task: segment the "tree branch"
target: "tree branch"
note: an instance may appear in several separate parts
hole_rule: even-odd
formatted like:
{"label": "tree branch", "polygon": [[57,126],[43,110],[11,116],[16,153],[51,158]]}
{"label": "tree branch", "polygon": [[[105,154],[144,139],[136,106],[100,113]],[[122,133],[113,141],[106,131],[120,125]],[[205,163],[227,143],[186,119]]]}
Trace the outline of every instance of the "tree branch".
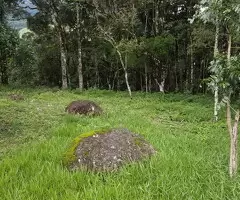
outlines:
{"label": "tree branch", "polygon": [[19,8],[24,9],[37,10],[38,8],[37,7],[25,6],[18,6]]}

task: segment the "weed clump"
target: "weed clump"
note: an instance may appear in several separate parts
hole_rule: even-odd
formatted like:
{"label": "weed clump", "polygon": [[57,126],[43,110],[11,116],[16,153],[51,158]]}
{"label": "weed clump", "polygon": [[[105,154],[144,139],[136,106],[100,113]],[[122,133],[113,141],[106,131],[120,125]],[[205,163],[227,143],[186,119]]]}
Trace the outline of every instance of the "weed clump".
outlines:
{"label": "weed clump", "polygon": [[99,106],[95,103],[93,101],[85,100],[77,100],[79,101],[74,101],[69,104],[66,108],[65,111],[72,114],[76,114],[91,115],[98,115],[102,114],[102,110],[100,106]]}
{"label": "weed clump", "polygon": [[75,139],[74,143],[66,155],[65,163],[70,170],[85,169],[98,172],[107,171],[115,171],[125,164],[142,160],[151,156],[157,152],[141,135],[133,133],[126,129],[113,129],[111,130],[94,132],[82,135]]}

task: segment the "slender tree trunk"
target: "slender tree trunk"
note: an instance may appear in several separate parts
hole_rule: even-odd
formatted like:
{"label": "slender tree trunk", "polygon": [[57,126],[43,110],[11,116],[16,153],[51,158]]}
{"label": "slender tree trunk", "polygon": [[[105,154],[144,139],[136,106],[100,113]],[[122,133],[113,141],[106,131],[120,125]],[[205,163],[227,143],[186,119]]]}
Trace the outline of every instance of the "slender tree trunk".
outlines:
{"label": "slender tree trunk", "polygon": [[227,53],[228,51],[227,55],[228,65],[230,66],[231,65],[230,60],[231,62],[230,58],[231,60],[231,52],[232,38],[231,34],[229,32],[228,37],[228,49]]}
{"label": "slender tree trunk", "polygon": [[144,63],[145,73],[145,90],[147,94],[148,91],[148,71],[146,62]]}
{"label": "slender tree trunk", "polygon": [[155,32],[157,36],[159,33],[159,13],[158,4],[159,4],[158,0],[155,2],[154,3],[155,7],[154,12],[155,10],[155,19],[154,17],[155,25]]}
{"label": "slender tree trunk", "polygon": [[129,94],[129,95],[132,99],[132,94],[131,89],[129,83],[128,77],[127,66],[127,57],[125,54],[125,65],[122,66],[124,66],[123,69],[124,69],[125,79],[127,87]]}
{"label": "slender tree trunk", "polygon": [[174,61],[176,62],[175,65],[175,91],[179,91],[178,77],[178,62]]}
{"label": "slender tree trunk", "polygon": [[99,88],[100,84],[100,80],[99,73],[98,65],[97,61],[96,54],[94,54],[94,61],[95,75],[95,88]]}
{"label": "slender tree trunk", "polygon": [[179,40],[175,39],[175,82],[176,86],[175,87],[175,91],[177,91],[181,90],[181,72],[182,74],[181,70],[182,72],[181,68],[179,71],[179,56],[178,45],[178,41]]}
{"label": "slender tree trunk", "polygon": [[[218,99],[219,94],[218,96],[219,88],[218,83],[215,83],[214,92],[214,120],[217,121],[218,119],[218,110],[219,98]],[[218,54],[218,46],[219,30],[219,20],[217,17],[216,21],[216,25],[215,38],[214,53],[214,58],[215,60]]]}
{"label": "slender tree trunk", "polygon": [[237,143],[238,130],[239,116],[239,112],[238,110],[235,116],[235,120],[231,135],[230,137],[231,137],[230,153],[230,157],[229,170],[230,177],[232,177],[236,176],[237,172],[238,164],[238,160]]}
{"label": "slender tree trunk", "polygon": [[125,82],[128,90],[129,95],[132,99],[132,94],[130,85],[129,84],[128,76],[127,67],[127,56],[125,56],[125,63],[123,60],[121,52],[116,48],[117,54],[118,52],[120,62],[122,67],[124,71]]}
{"label": "slender tree trunk", "polygon": [[237,144],[238,129],[239,117],[239,109],[236,113],[235,118],[235,120],[232,128],[232,124],[231,119],[230,101],[228,101],[227,104],[227,120],[228,130],[230,137],[230,151],[229,168],[229,174],[231,178],[236,176],[237,172],[238,165],[238,161]]}
{"label": "slender tree trunk", "polygon": [[62,89],[66,89],[68,88],[67,77],[67,66],[66,51],[64,45],[62,36],[60,32],[59,33],[59,39],[60,47],[61,63],[62,79]]}
{"label": "slender tree trunk", "polygon": [[215,84],[214,91],[214,120],[217,121],[218,121],[218,104],[219,106],[218,102],[219,96],[218,98],[219,87],[216,85]]}
{"label": "slender tree trunk", "polygon": [[82,58],[82,54],[81,41],[78,41],[78,72],[79,86],[79,90],[82,91],[83,91],[83,71]]}
{"label": "slender tree trunk", "polygon": [[107,77],[108,90],[112,90],[110,89],[112,88],[110,82],[110,77]]}
{"label": "slender tree trunk", "polygon": [[216,22],[215,38],[214,51],[214,57],[215,59],[217,55],[219,51],[218,52],[218,47],[219,33],[219,20],[217,17]]}
{"label": "slender tree trunk", "polygon": [[[146,58],[144,62],[144,66],[145,74],[144,72],[145,78],[145,91],[147,94],[148,90],[148,70],[146,60]],[[148,14],[146,6],[145,9],[145,23],[144,34],[146,38],[147,36],[147,32],[148,18]]]}
{"label": "slender tree trunk", "polygon": [[95,66],[96,70],[95,71],[95,88],[99,88],[99,74],[97,66]]}
{"label": "slender tree trunk", "polygon": [[114,90],[115,86],[115,81],[117,77],[118,71],[118,70],[114,73],[114,77],[112,83],[112,90]]}
{"label": "slender tree trunk", "polygon": [[144,34],[146,38],[147,36],[147,31],[148,19],[148,15],[146,7],[144,13],[145,11],[145,23]]}
{"label": "slender tree trunk", "polygon": [[[238,161],[237,142],[238,131],[239,115],[239,109],[236,113],[235,117],[235,121],[232,128],[231,115],[230,98],[229,96],[229,101],[227,101],[227,122],[230,138],[230,151],[229,170],[229,174],[231,178],[236,176],[237,172],[238,165]],[[228,67],[231,67],[231,50],[232,38],[231,33],[228,33],[228,46],[227,55]]]}
{"label": "slender tree trunk", "polygon": [[156,78],[155,81],[157,84],[159,88],[159,91],[163,93],[164,93],[165,79],[161,81],[161,82],[160,84]]}
{"label": "slender tree trunk", "polygon": [[140,74],[140,78],[141,90],[141,91],[145,90],[143,88],[143,79],[142,74]]}
{"label": "slender tree trunk", "polygon": [[150,74],[148,84],[148,91],[151,92],[152,88],[152,78]]}
{"label": "slender tree trunk", "polygon": [[80,19],[80,14],[79,3],[78,1],[76,5],[77,21],[77,28],[78,44],[78,72],[79,86],[79,90],[82,91],[83,91],[83,72],[82,55],[82,40],[80,30],[80,25],[81,27],[80,22],[81,24]]}
{"label": "slender tree trunk", "polygon": [[[124,61],[121,53],[117,47],[116,46],[114,39],[108,37],[106,38],[105,38],[115,49],[118,55],[120,62],[121,65],[123,69],[124,73],[125,81],[128,91],[130,97],[132,98],[132,94],[130,85],[129,84],[128,76],[127,67],[127,56],[125,56],[125,63]],[[118,84],[119,86],[119,81]]]}
{"label": "slender tree trunk", "polygon": [[191,94],[193,92],[194,82],[194,69],[193,56],[192,43],[192,39],[190,39],[190,88]]}
{"label": "slender tree trunk", "polygon": [[55,27],[57,28],[59,40],[60,54],[61,59],[61,63],[62,81],[62,89],[66,89],[68,88],[67,75],[67,66],[66,45],[64,40],[63,31],[61,25],[57,19],[57,15],[56,11],[53,11],[52,16],[52,21]]}
{"label": "slender tree trunk", "polygon": [[132,93],[131,90],[128,79],[128,71],[127,73],[126,69],[124,69],[125,77],[125,79],[128,91],[130,97],[132,97]]}

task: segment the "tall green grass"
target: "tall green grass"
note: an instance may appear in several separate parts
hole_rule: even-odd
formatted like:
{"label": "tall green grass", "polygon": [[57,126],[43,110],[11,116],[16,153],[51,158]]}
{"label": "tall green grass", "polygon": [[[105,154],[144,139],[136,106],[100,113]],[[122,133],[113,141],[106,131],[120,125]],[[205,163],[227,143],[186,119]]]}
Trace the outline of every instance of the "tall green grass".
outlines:
{"label": "tall green grass", "polygon": [[[221,113],[221,121],[217,123],[212,123],[212,105],[211,98],[204,96],[195,96],[175,94],[149,94],[135,93],[131,101],[125,92],[94,91],[87,91],[82,94],[74,91],[53,91],[46,89],[30,90],[18,90],[3,88],[0,94],[0,121],[5,127],[0,134],[1,159],[0,170],[0,200],[57,199],[72,200],[76,199],[89,200],[125,200],[197,199],[221,199],[238,200],[240,195],[240,178],[230,180],[228,174],[228,158],[229,140],[224,118],[224,112]],[[99,174],[88,172],[70,172],[61,164],[64,154],[75,137],[82,133],[110,127],[126,127],[134,132],[141,133],[159,152],[150,160],[126,166],[117,173]],[[84,117],[69,115],[64,112],[65,106],[71,101],[77,99],[90,99],[99,103],[105,111],[103,115],[98,117]],[[23,101],[15,102],[8,100],[7,93],[20,92],[27,98]]]}

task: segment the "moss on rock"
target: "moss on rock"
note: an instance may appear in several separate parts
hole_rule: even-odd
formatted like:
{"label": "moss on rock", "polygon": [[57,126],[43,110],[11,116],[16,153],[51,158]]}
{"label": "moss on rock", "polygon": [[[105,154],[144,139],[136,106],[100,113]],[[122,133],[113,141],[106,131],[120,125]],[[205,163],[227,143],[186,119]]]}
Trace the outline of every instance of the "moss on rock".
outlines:
{"label": "moss on rock", "polygon": [[106,130],[94,130],[96,131],[92,131],[84,133],[75,138],[71,144],[69,148],[65,154],[64,156],[63,163],[66,166],[72,165],[70,164],[73,163],[77,158],[75,153],[76,149],[80,143],[84,138],[87,138],[96,134],[102,134],[106,132]]}
{"label": "moss on rock", "polygon": [[81,169],[83,168],[88,170],[97,171],[114,171],[118,169],[123,165],[129,163],[142,160],[151,156],[157,152],[155,150],[141,135],[133,133],[126,129],[111,129],[109,130],[94,131],[82,134],[74,140],[70,148],[67,152],[64,159],[64,164],[71,170]]}

